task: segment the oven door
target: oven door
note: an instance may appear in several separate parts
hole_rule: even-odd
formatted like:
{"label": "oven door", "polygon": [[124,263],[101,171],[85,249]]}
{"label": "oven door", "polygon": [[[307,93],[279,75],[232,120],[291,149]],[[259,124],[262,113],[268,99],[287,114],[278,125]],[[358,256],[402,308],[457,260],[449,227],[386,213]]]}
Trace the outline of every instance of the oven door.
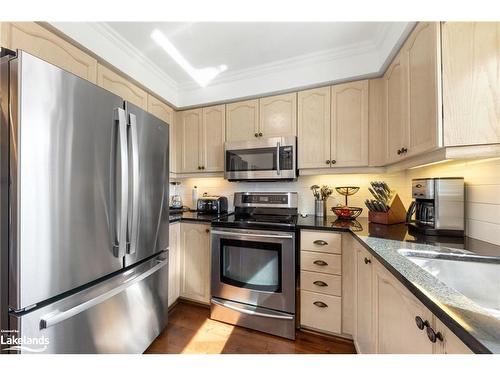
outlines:
{"label": "oven door", "polygon": [[212,278],[211,289],[213,297],[219,298],[291,313],[295,312],[295,269],[294,232],[277,232],[254,230],[213,228],[212,233]]}
{"label": "oven door", "polygon": [[296,137],[275,137],[254,141],[225,142],[225,178],[231,181],[248,180],[261,180],[296,179]]}

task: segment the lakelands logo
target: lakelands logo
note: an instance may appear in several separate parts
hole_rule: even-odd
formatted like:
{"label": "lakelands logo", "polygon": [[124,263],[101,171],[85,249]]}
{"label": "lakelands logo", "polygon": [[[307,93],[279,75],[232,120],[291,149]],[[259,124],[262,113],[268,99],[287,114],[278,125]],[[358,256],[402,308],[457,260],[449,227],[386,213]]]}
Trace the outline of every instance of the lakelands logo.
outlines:
{"label": "lakelands logo", "polygon": [[0,336],[0,343],[2,347],[7,346],[1,351],[19,351],[35,353],[39,353],[44,352],[47,348],[49,344],[49,338],[43,335],[39,337],[35,337],[19,336],[17,330],[2,330]]}

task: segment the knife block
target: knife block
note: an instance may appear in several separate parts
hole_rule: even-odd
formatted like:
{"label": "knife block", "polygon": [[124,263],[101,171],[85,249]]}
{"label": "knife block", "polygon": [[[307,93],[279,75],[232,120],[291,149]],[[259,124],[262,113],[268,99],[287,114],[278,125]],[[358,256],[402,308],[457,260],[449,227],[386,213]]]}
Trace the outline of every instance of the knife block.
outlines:
{"label": "knife block", "polygon": [[378,212],[370,211],[368,216],[369,222],[388,225],[402,223],[406,222],[406,210],[398,194],[396,194],[389,204],[389,210],[386,212]]}

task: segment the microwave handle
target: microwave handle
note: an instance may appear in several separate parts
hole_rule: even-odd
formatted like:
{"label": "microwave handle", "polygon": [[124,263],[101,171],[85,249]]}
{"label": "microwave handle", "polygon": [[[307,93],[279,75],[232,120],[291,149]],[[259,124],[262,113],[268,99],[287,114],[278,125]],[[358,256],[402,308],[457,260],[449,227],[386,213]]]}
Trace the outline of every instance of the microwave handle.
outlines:
{"label": "microwave handle", "polygon": [[277,142],[277,151],[276,155],[277,159],[276,163],[277,169],[277,175],[279,175],[281,174],[280,163],[280,142]]}

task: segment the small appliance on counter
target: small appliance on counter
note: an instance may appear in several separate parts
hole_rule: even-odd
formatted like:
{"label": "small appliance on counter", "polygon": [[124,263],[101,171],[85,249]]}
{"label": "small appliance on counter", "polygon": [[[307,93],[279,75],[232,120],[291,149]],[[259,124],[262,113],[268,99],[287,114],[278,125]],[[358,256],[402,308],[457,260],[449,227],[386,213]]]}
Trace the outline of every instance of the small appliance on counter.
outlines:
{"label": "small appliance on counter", "polygon": [[[413,200],[407,213],[406,220],[410,228],[428,235],[464,236],[464,177],[433,178],[412,179],[412,194]],[[416,219],[411,220],[414,214]]]}
{"label": "small appliance on counter", "polygon": [[202,197],[197,200],[197,212],[202,213],[209,214],[218,213],[216,214],[222,213],[226,213],[228,210],[228,201],[227,197],[221,196],[210,196],[205,192]]}
{"label": "small appliance on counter", "polygon": [[387,225],[403,223],[405,222],[406,210],[399,196],[396,191],[389,188],[388,184],[382,181],[373,181],[369,183],[372,186],[368,188],[374,199],[366,199],[365,204],[369,210],[369,222],[374,223]]}

